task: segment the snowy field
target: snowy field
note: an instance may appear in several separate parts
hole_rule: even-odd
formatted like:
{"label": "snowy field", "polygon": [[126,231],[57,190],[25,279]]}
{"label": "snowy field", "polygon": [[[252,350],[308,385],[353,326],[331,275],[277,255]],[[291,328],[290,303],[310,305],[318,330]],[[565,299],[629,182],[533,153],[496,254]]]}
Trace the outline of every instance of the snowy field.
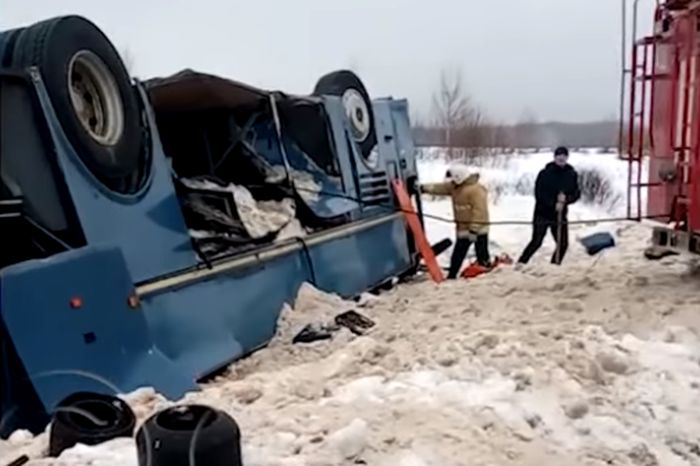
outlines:
{"label": "snowy field", "polygon": [[[499,158],[496,166],[471,167],[481,175],[481,182],[489,188],[492,222],[513,222],[528,223],[532,219],[534,204],[533,192],[535,179],[539,170],[552,160],[552,152],[512,156],[505,160]],[[569,221],[580,222],[587,220],[623,218],[627,216],[627,191],[628,163],[619,159],[613,154],[599,154],[593,151],[582,153],[571,153],[570,162],[580,172],[600,174],[605,185],[601,190],[600,202],[596,204],[581,202],[571,207]],[[531,226],[521,225],[493,225],[490,230],[493,253],[505,252],[513,256],[517,256],[528,241]],[[429,217],[426,222],[427,235],[434,241],[454,236],[453,225],[443,219],[453,219],[451,203],[448,199],[431,199],[427,206]],[[422,182],[441,182],[449,165],[442,156],[442,150],[423,150],[423,156],[418,164]],[[571,238],[575,239],[576,235],[591,232],[591,225],[571,224]],[[608,221],[602,221],[598,230],[609,231]],[[443,263],[450,262],[447,253],[440,258]],[[632,203],[636,213],[636,198]],[[647,196],[643,193],[643,206]]]}
{"label": "snowy field", "polygon": [[[650,234],[649,225],[620,223],[585,224],[572,229],[570,254],[562,267],[549,266],[550,243],[523,272],[505,268],[474,280],[435,285],[421,277],[380,296],[349,303],[304,286],[294,309],[285,309],[277,337],[268,348],[233,366],[226,374],[177,403],[205,403],[225,410],[236,418],[242,427],[245,466],[335,466],[361,464],[384,466],[623,465],[700,465],[700,344],[697,311],[700,301],[700,277],[683,257],[649,263],[641,256]],[[0,466],[27,452],[32,459],[29,465],[94,466],[137,466],[132,440],[118,440],[96,448],[76,447],[55,460],[43,459],[48,443],[47,434],[34,438],[20,431],[0,446]],[[530,220],[533,201],[517,184],[524,176],[532,179],[552,154],[517,157],[506,166],[480,169],[485,183],[502,191],[491,207],[493,220]],[[626,165],[609,155],[574,154],[571,161],[578,168],[589,165],[602,169],[623,197],[623,204],[574,206],[571,219],[612,218],[625,214]],[[330,341],[292,346],[289,340],[309,322],[331,321],[337,313],[355,308],[378,324],[363,338],[343,332]],[[493,226],[491,234],[494,247],[516,256],[529,238],[528,226]],[[617,247],[591,259],[574,239],[592,231],[608,231],[616,235]],[[144,389],[127,397],[141,420],[171,403]],[[420,167],[423,181],[441,181],[446,167],[441,160],[423,160]],[[432,242],[453,235],[451,224],[431,219],[427,226]],[[435,216],[450,217],[449,202],[426,199],[426,211]]]}

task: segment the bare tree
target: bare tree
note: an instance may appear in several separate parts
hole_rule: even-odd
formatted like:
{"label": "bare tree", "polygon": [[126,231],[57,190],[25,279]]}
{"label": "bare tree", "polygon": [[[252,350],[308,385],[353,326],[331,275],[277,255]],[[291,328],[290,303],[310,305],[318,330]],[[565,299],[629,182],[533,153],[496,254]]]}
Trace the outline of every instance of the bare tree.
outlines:
{"label": "bare tree", "polygon": [[[455,158],[460,156],[470,163],[476,163],[485,153],[486,149],[492,147],[493,129],[484,110],[474,102],[465,90],[461,72],[457,71],[450,72],[442,70],[439,90],[433,95],[433,108],[435,119],[435,125],[444,132],[444,142],[448,149],[448,158]],[[459,149],[458,155],[454,149]]]}
{"label": "bare tree", "polygon": [[461,71],[458,70],[450,72],[444,69],[441,73],[439,90],[433,96],[433,109],[436,125],[444,130],[445,134],[445,143],[448,149],[448,157],[453,158],[454,137],[459,128],[464,126],[469,117],[470,111],[470,101],[469,97],[465,95],[463,87],[463,79]]}
{"label": "bare tree", "polygon": [[456,147],[459,147],[462,154],[470,163],[476,162],[476,159],[484,155],[485,148],[490,147],[491,130],[490,125],[483,110],[479,106],[468,106],[466,113],[458,123],[454,131],[453,139]]}

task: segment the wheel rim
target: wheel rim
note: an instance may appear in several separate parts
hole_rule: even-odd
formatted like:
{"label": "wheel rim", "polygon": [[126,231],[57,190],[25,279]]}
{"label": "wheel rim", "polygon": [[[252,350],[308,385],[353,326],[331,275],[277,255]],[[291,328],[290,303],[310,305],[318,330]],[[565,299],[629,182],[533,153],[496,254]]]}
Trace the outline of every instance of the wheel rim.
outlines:
{"label": "wheel rim", "polygon": [[361,93],[354,89],[348,89],[343,94],[342,99],[346,114],[351,124],[352,133],[355,140],[359,142],[365,141],[368,137],[370,133],[371,125],[368,107]]}
{"label": "wheel rim", "polygon": [[113,428],[117,426],[119,422],[118,407],[111,403],[101,400],[84,400],[69,407],[61,408],[66,411],[73,425],[78,427],[83,430],[103,430]]}
{"label": "wheel rim", "polygon": [[115,145],[121,137],[124,130],[124,111],[120,94],[116,81],[106,64],[94,52],[83,50],[74,55],[69,64],[68,73],[68,83],[71,102],[76,115],[81,124],[88,134],[98,143],[107,146]]}

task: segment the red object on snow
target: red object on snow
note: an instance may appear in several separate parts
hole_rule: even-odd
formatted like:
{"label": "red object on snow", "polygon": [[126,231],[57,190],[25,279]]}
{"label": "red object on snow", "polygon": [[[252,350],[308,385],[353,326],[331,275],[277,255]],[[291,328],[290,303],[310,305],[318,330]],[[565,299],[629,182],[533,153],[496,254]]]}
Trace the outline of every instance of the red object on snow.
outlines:
{"label": "red object on snow", "polygon": [[401,179],[395,179],[392,184],[400,207],[404,214],[407,223],[413,235],[419,251],[423,259],[434,282],[439,283],[445,280],[442,270],[439,266],[434,252],[426,236],[408,193]]}
{"label": "red object on snow", "polygon": [[514,261],[506,254],[496,257],[492,263],[491,267],[485,267],[481,265],[476,262],[473,262],[462,272],[461,277],[467,279],[474,278],[492,271],[496,268],[502,265],[511,265]]}
{"label": "red object on snow", "polygon": [[483,274],[490,272],[493,268],[484,267],[473,261],[462,273],[462,278],[468,279],[477,277]]}

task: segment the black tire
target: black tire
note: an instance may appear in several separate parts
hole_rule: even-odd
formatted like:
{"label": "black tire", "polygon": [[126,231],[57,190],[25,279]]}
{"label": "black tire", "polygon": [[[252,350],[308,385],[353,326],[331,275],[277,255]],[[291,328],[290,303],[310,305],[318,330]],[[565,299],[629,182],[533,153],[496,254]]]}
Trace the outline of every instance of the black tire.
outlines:
{"label": "black tire", "polygon": [[[123,179],[134,175],[140,168],[144,138],[141,128],[141,116],[136,94],[127,71],[117,51],[100,29],[88,20],[78,16],[66,16],[43,21],[25,29],[19,36],[15,45],[13,65],[23,67],[34,66],[38,67],[58,118],[69,140],[85,164],[96,177],[110,188],[120,190],[124,184]],[[86,124],[82,124],[71,100],[72,95],[82,97],[82,102],[99,102],[101,105],[88,105],[84,108],[100,109],[104,111],[84,112]],[[77,92],[70,93],[76,83],[81,86]],[[95,99],[92,95],[105,97]],[[91,93],[89,89],[98,89]]]}
{"label": "black tire", "polygon": [[[341,70],[327,74],[320,78],[315,87],[313,95],[331,95],[344,97],[348,91],[354,91],[359,94],[364,102],[364,108],[356,105],[351,106],[347,106],[344,98],[344,102],[353,132],[353,136],[360,148],[363,156],[366,158],[370,155],[377,143],[375,124],[375,120],[371,100],[365,86],[357,75],[351,71],[345,70]],[[366,131],[359,126],[369,125]]]}
{"label": "black tire", "polygon": [[11,67],[13,59],[15,43],[19,35],[25,28],[16,29],[0,32],[0,67]]}
{"label": "black tire", "polygon": [[[192,405],[167,409],[153,416],[139,429],[136,438],[139,466],[242,466],[240,439],[240,430],[236,422],[225,413],[206,406]],[[189,461],[192,453],[194,461]]]}
{"label": "black tire", "polygon": [[64,451],[71,448],[79,443],[90,446],[100,444],[117,438],[132,437],[135,429],[136,419],[132,410],[124,401],[116,397],[86,392],[79,392],[69,396],[59,403],[54,413],[51,423],[49,453],[51,457],[57,457]]}

